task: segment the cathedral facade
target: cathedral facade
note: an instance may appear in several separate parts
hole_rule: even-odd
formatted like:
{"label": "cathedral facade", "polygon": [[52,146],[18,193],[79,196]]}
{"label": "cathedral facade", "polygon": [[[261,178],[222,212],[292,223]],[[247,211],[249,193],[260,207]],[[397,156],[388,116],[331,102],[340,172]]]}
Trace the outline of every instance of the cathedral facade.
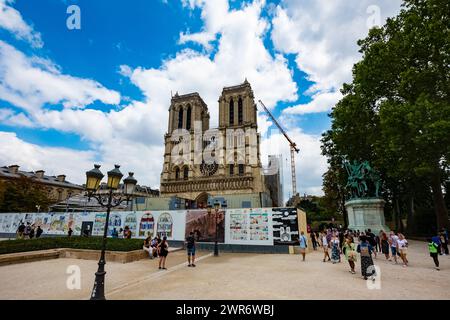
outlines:
{"label": "cathedral facade", "polygon": [[[245,198],[262,199],[258,205],[263,205],[268,193],[264,178],[260,157],[260,136],[257,130],[257,110],[252,89],[249,83],[246,79],[242,84],[229,87],[224,87],[219,98],[219,115],[218,128],[210,129],[208,107],[198,93],[192,93],[181,95],[177,94],[172,97],[169,112],[168,131],[165,135],[165,148],[163,169],[161,175],[161,196],[173,196],[195,201],[198,207],[204,207],[209,199],[214,198],[230,199],[238,197],[245,200]],[[244,205],[236,204],[241,207]]]}

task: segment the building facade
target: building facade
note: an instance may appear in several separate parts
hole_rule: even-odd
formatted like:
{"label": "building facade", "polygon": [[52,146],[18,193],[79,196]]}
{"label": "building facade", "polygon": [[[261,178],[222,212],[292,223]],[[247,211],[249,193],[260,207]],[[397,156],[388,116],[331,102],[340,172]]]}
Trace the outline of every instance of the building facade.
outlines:
{"label": "building facade", "polygon": [[38,170],[34,172],[30,171],[30,172],[19,170],[19,165],[12,165],[0,167],[0,179],[6,181],[13,181],[22,177],[29,178],[34,183],[45,188],[47,190],[49,199],[54,202],[58,202],[80,193],[84,190],[82,186],[70,182],[66,180],[66,176],[62,174],[57,176],[51,176],[45,175],[45,170]]}
{"label": "building facade", "polygon": [[260,157],[260,136],[257,131],[257,110],[252,89],[246,79],[242,84],[230,87],[224,87],[218,101],[219,105],[219,128],[210,129],[208,107],[198,93],[192,93],[172,96],[169,112],[168,131],[164,138],[165,142],[165,149],[160,191],[162,196],[168,197],[173,196],[194,201],[198,207],[204,207],[211,198],[220,198],[226,200],[241,202],[236,206],[241,207],[246,197],[260,199],[243,205],[260,206],[271,205],[264,179]]}

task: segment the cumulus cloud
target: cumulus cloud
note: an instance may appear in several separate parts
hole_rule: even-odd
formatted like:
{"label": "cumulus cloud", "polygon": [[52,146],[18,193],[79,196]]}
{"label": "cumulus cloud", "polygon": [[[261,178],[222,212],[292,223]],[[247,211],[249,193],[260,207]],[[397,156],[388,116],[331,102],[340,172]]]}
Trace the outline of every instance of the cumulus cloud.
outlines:
{"label": "cumulus cloud", "polygon": [[[397,14],[400,9],[401,0],[381,0],[374,6],[371,0],[338,0],[334,1],[320,0],[283,0],[277,7],[272,21],[273,27],[271,34],[271,38],[276,49],[283,53],[295,54],[298,69],[306,73],[309,80],[315,83],[307,90],[312,96],[313,101],[307,105],[301,105],[285,110],[290,114],[329,111],[341,96],[337,93],[343,83],[351,80],[351,72],[353,64],[361,57],[358,51],[357,40],[365,37],[375,22],[382,24],[387,17]],[[334,101],[329,99],[334,97]]]}
{"label": "cumulus cloud", "polygon": [[0,27],[10,32],[18,39],[24,40],[30,43],[34,47],[39,48],[43,47],[43,42],[42,42],[40,33],[35,31],[32,26],[28,24],[24,21],[20,12],[11,6],[14,2],[14,0],[0,0]]}
{"label": "cumulus cloud", "polygon": [[99,83],[93,80],[80,78],[61,73],[60,68],[51,61],[38,57],[28,57],[17,49],[5,42],[0,40],[0,99],[7,101],[29,112],[33,112],[37,111],[46,104],[52,105],[61,104],[67,108],[83,108],[96,100],[98,100],[106,104],[118,104],[120,101],[120,94],[104,87]]}
{"label": "cumulus cloud", "polygon": [[9,132],[0,132],[0,165],[4,165],[17,164],[21,166],[20,170],[33,171],[42,169],[46,170],[46,174],[52,175],[65,174],[68,181],[83,184],[85,180],[83,169],[89,170],[95,160],[95,153],[91,151],[82,151],[64,148],[47,147],[26,142],[19,138],[15,133]]}

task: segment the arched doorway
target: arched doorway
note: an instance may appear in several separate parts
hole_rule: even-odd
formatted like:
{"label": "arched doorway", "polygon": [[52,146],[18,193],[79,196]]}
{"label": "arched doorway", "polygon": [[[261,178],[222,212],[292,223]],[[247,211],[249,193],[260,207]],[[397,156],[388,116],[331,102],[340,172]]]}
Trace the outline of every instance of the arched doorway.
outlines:
{"label": "arched doorway", "polygon": [[195,200],[198,209],[199,208],[205,208],[207,207],[208,199],[208,194],[205,192],[203,192],[199,194]]}

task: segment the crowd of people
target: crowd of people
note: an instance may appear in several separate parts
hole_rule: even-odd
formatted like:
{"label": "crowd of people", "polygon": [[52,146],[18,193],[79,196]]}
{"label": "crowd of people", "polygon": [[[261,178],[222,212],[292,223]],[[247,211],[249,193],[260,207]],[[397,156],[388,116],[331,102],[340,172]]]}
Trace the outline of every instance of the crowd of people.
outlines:
{"label": "crowd of people", "polygon": [[36,227],[35,225],[28,222],[27,222],[26,226],[25,223],[21,221],[17,229],[16,233],[16,237],[19,239],[27,239],[40,238],[43,232],[43,229],[39,226]]}
{"label": "crowd of people", "polygon": [[[365,279],[375,276],[375,271],[373,258],[377,258],[377,254],[383,255],[387,261],[391,261],[395,264],[401,262],[402,266],[406,268],[409,264],[408,257],[408,241],[403,233],[391,231],[388,233],[382,230],[378,234],[374,234],[370,228],[362,232],[358,230],[346,230],[339,228],[328,228],[320,232],[311,232],[311,239],[313,250],[323,250],[323,262],[340,263],[342,254],[344,256],[350,267],[349,273],[356,274],[355,267],[358,260],[360,260],[362,277]],[[431,238],[427,239],[429,253],[433,260],[435,265],[435,269],[439,271],[439,255],[448,255],[448,231],[443,229]],[[303,242],[300,238],[300,251],[303,256],[303,261],[305,261],[304,248]]]}

